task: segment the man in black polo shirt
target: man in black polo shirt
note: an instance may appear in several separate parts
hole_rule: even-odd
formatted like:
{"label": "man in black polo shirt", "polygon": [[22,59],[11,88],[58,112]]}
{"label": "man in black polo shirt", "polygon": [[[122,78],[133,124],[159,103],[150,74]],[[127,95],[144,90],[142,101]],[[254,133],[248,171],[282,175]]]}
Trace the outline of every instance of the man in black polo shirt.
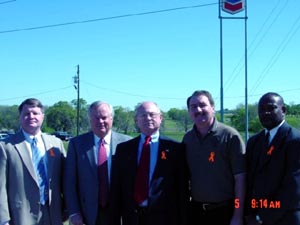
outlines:
{"label": "man in black polo shirt", "polygon": [[246,169],[245,162],[245,145],[239,133],[234,129],[217,121],[215,117],[214,101],[211,95],[208,91],[203,90],[201,91],[195,91],[187,100],[187,105],[189,113],[194,123],[193,128],[185,134],[183,141],[186,146],[186,154],[191,176],[191,225],[239,225],[243,224],[243,215],[245,192]]}

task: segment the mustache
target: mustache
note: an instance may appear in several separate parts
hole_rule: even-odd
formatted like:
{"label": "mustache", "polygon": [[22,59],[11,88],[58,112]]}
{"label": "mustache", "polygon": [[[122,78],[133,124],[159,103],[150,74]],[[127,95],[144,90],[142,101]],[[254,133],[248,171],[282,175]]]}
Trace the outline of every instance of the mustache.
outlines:
{"label": "mustache", "polygon": [[203,115],[207,115],[206,114],[205,112],[198,112],[194,113],[194,115],[195,117]]}

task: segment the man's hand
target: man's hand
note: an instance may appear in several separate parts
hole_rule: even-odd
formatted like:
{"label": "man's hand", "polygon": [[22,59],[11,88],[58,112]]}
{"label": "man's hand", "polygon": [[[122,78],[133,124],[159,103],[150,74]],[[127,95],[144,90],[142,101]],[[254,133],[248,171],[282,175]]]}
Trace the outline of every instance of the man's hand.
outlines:
{"label": "man's hand", "polygon": [[70,224],[75,225],[83,225],[82,217],[81,214],[78,213],[78,214],[71,215],[69,219],[70,223]]}

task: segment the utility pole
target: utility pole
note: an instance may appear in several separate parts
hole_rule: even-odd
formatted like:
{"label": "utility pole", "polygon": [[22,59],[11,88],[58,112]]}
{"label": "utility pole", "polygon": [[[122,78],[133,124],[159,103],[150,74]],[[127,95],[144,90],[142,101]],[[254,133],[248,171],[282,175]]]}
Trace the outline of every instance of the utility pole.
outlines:
{"label": "utility pole", "polygon": [[[240,20],[240,19],[244,20],[244,37],[245,71],[245,141],[247,141],[249,136],[248,131],[248,125],[249,121],[248,114],[248,80],[247,49],[247,18],[248,20],[247,11],[247,0],[219,0],[219,8],[220,30],[220,79],[221,85],[220,91],[221,103],[221,107],[220,111],[221,115],[221,120],[223,123],[224,117],[224,105],[223,80],[223,39],[222,41],[223,33],[223,28],[222,23],[223,19],[236,19]],[[222,16],[222,11],[224,11],[233,15],[239,12],[244,11],[244,16],[238,17],[240,16]]]}
{"label": "utility pole", "polygon": [[74,81],[74,86],[77,91],[77,131],[76,133],[78,137],[79,134],[79,126],[80,110],[80,83],[79,74],[80,72],[79,65],[77,65],[77,74],[73,77]]}

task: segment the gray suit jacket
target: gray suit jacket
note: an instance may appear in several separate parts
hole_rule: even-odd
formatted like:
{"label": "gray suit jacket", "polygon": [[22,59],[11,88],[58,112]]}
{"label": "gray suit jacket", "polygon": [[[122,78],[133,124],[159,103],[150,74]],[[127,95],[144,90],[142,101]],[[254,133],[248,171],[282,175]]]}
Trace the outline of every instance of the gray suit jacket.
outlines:
{"label": "gray suit jacket", "polygon": [[[96,223],[98,208],[98,187],[99,187],[96,161],[94,151],[94,136],[93,132],[89,132],[70,139],[65,166],[64,191],[64,195],[65,197],[67,210],[70,215],[77,213],[81,213],[84,223],[88,225],[93,225]],[[114,132],[112,132],[110,151],[112,156],[115,154],[116,146],[120,143],[131,139],[132,137]]]}
{"label": "gray suit jacket", "polygon": [[[31,225],[37,224],[37,219],[40,208],[39,199],[40,198],[38,185],[32,162],[28,151],[24,135],[21,130],[19,132],[0,143],[0,224],[8,220],[11,225],[15,224],[18,225],[22,224]],[[49,186],[49,205],[52,225],[61,225],[63,208],[62,201],[62,173],[64,157],[64,148],[61,140],[51,135],[43,134],[42,132],[42,138],[44,142],[46,150],[46,156]]]}

